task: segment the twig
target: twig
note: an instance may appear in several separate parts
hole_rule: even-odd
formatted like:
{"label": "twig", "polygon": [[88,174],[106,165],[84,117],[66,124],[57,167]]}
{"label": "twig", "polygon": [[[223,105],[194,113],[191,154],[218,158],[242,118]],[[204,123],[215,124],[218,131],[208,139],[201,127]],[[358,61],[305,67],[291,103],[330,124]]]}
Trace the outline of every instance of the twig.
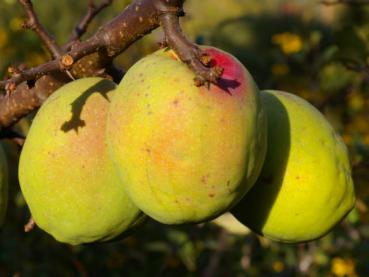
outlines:
{"label": "twig", "polygon": [[19,2],[23,7],[27,15],[27,20],[23,23],[23,27],[31,30],[35,32],[40,38],[46,46],[53,58],[58,58],[61,54],[61,50],[56,43],[54,38],[48,33],[44,27],[40,22],[33,8],[33,4],[32,4],[31,0],[18,0]]}
{"label": "twig", "polygon": [[73,246],[69,245],[67,247],[71,255],[70,254],[72,264],[74,265],[79,274],[79,276],[83,277],[87,277],[89,276],[88,272],[83,264],[79,259],[75,253],[74,248]]}
{"label": "twig", "polygon": [[186,63],[196,74],[195,81],[198,86],[206,84],[207,82],[216,83],[224,71],[218,66],[210,67],[207,66],[207,57],[203,53],[199,47],[189,41],[184,35],[181,29],[179,21],[179,17],[183,15],[183,10],[177,7],[163,6],[161,1],[153,1],[155,2],[159,2],[158,7],[160,14],[159,19],[164,31],[166,43],[167,43],[169,47],[173,49],[182,61]]}
{"label": "twig", "polygon": [[35,225],[36,226],[35,222],[32,217],[31,217],[28,222],[28,223],[24,225],[24,232],[29,232],[34,229]]}
{"label": "twig", "polygon": [[368,63],[362,64],[356,61],[347,59],[341,59],[342,64],[349,70],[359,73],[362,73],[367,75],[368,77],[369,75],[369,65]]}
{"label": "twig", "polygon": [[11,125],[21,118],[40,106],[45,99],[54,91],[62,85],[70,81],[65,74],[59,71],[63,68],[70,69],[74,76],[77,78],[100,75],[102,70],[110,66],[114,57],[122,52],[133,43],[143,36],[159,26],[157,11],[153,5],[151,0],[136,0],[114,19],[101,27],[92,37],[85,41],[74,45],[70,51],[61,57],[48,62],[35,68],[15,72],[12,77],[4,81],[0,81],[0,90],[11,89],[8,94],[0,95],[0,126],[6,127]]}
{"label": "twig", "polygon": [[89,0],[86,14],[82,17],[80,21],[76,26],[72,35],[66,44],[63,48],[66,50],[70,50],[69,49],[74,43],[80,39],[82,35],[86,32],[89,25],[96,15],[98,14],[104,9],[112,4],[113,0],[107,0],[103,1],[98,5],[96,6],[93,0]]}
{"label": "twig", "polygon": [[182,61],[189,64],[190,68],[196,72],[197,86],[211,82],[216,82],[218,77],[223,73],[220,67],[207,67],[207,58],[198,47],[188,41],[182,33],[179,23],[179,16],[183,15],[182,7],[185,0],[135,0],[128,6],[115,18],[101,27],[88,39],[82,42],[78,41],[72,45],[70,50],[59,57],[39,66],[29,69],[17,71],[8,79],[0,82],[0,89],[8,93],[0,95],[0,126],[6,127],[11,125],[30,112],[39,107],[48,96],[61,86],[70,81],[66,74],[69,70],[76,79],[89,76],[103,76],[110,71],[119,74],[113,79],[119,79],[121,74],[115,71],[111,71],[112,60],[125,50],[133,43],[162,24],[170,47],[172,47]]}
{"label": "twig", "polygon": [[[134,42],[146,34],[150,32],[159,25],[158,19],[158,14],[156,9],[152,4],[151,0],[136,0],[118,16],[110,22],[104,25],[90,38],[83,42],[74,45],[71,50],[59,58],[50,61],[44,64],[18,73],[8,80],[0,81],[0,89],[5,89],[7,84],[11,83],[17,85],[25,81],[39,78],[42,76],[55,71],[62,71],[71,68],[73,73],[75,73],[73,66],[82,67],[81,64],[75,64],[78,60],[90,54],[98,52],[102,59],[106,59],[106,55],[110,58],[102,63],[100,69],[104,67],[108,63],[117,55],[124,51],[129,46]],[[93,62],[98,64],[102,60],[98,60]],[[88,66],[90,67],[93,65],[89,63]]]}
{"label": "twig", "polygon": [[99,44],[104,42],[96,39],[92,39],[78,45],[78,47],[58,58],[36,67],[19,72],[9,79],[4,81],[0,81],[0,88],[4,89],[8,83],[11,83],[17,85],[25,81],[39,78],[48,73],[51,73],[55,71],[63,71],[68,69],[72,67],[74,63],[84,56],[96,52],[102,45]]}
{"label": "twig", "polygon": [[211,277],[215,276],[218,269],[221,258],[223,254],[226,249],[227,243],[227,238],[228,234],[226,230],[222,229],[219,235],[218,243],[218,247],[214,253],[211,257],[208,265],[203,274],[203,277]]}

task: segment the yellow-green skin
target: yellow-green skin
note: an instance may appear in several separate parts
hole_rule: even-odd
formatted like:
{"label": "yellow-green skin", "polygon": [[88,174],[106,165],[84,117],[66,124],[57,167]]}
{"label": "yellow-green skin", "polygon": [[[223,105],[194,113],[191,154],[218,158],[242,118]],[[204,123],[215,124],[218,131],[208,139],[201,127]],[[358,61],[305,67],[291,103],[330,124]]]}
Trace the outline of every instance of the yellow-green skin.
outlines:
{"label": "yellow-green skin", "polygon": [[326,234],[333,227],[353,208],[355,200],[354,191],[347,149],[341,139],[320,112],[306,101],[299,97],[285,92],[275,91],[262,91],[261,96],[268,115],[268,147],[266,159],[260,176],[254,186],[233,210],[233,214],[244,224],[258,233],[275,240],[293,243],[314,240]]}
{"label": "yellow-green skin", "polygon": [[194,73],[176,57],[173,51],[160,50],[142,59],[129,69],[113,97],[109,112],[107,134],[110,152],[120,176],[126,185],[125,188],[132,201],[145,213],[156,220],[168,224],[195,223],[215,218],[236,204],[255,181],[260,171],[264,159],[265,145],[266,117],[260,105],[259,92],[252,78],[244,67],[232,56],[214,48],[204,48],[207,52],[224,70],[222,82],[226,84],[226,88],[213,85],[198,87],[194,84]]}
{"label": "yellow-green skin", "polygon": [[8,165],[5,152],[3,148],[3,145],[0,144],[0,224],[2,224],[4,220],[7,208],[8,198]]}
{"label": "yellow-green skin", "polygon": [[56,91],[43,105],[38,112],[32,124],[21,154],[19,168],[19,177],[21,188],[34,220],[39,227],[52,235],[59,241],[71,244],[77,244],[110,240],[129,228],[136,221],[140,215],[138,208],[130,201],[123,189],[124,184],[120,181],[108,156],[105,135],[107,112],[111,95],[116,86],[113,82],[99,78],[84,78],[67,84]]}

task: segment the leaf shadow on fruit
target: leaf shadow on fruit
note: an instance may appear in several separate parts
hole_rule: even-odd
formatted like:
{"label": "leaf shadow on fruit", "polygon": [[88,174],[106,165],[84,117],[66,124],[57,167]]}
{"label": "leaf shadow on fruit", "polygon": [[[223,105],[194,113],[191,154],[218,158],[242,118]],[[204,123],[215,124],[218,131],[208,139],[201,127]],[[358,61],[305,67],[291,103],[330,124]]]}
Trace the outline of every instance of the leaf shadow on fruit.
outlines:
{"label": "leaf shadow on fruit", "polygon": [[[225,79],[224,77],[220,77],[214,85],[216,86],[227,93],[227,94],[232,95],[231,89],[232,90],[234,90],[238,88],[241,84],[237,79]],[[212,59],[209,65],[210,67],[214,67],[219,65],[215,59]]]}
{"label": "leaf shadow on fruit", "polygon": [[108,84],[105,80],[101,80],[93,86],[87,90],[82,93],[76,100],[71,103],[72,116],[70,120],[65,122],[61,127],[62,132],[68,132],[73,130],[78,133],[79,128],[83,128],[86,124],[84,120],[81,119],[81,115],[84,105],[87,101],[90,96],[95,93],[100,93],[109,102],[109,98],[107,97],[107,93],[115,88],[114,83]]}
{"label": "leaf shadow on fruit", "polygon": [[216,85],[221,89],[227,93],[227,94],[232,95],[231,89],[232,90],[234,90],[240,86],[241,84],[238,80],[234,79],[235,80],[229,79],[220,78],[217,83]]}
{"label": "leaf shadow on fruit", "polygon": [[[278,98],[273,95],[268,95],[266,103],[267,108],[272,108],[280,113],[278,117],[273,116],[268,112],[268,146],[267,153],[261,173],[253,187],[246,194],[238,204],[233,208],[231,212],[238,220],[256,233],[262,234],[262,230],[280,190],[286,169],[290,148],[290,124],[288,114],[283,105]],[[273,144],[273,148],[268,147]]]}

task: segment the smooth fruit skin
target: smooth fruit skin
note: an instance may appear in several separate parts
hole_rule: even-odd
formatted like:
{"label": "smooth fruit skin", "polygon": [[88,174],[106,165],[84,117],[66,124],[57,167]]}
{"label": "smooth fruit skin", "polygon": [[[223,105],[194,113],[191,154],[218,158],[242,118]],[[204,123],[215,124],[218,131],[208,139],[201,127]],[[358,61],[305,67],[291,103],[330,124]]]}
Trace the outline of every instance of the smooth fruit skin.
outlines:
{"label": "smooth fruit skin", "polygon": [[8,198],[8,164],[5,152],[1,143],[0,146],[0,224],[2,224],[4,220],[7,208]]}
{"label": "smooth fruit skin", "polygon": [[110,152],[121,178],[127,185],[126,190],[133,202],[150,217],[167,224],[195,223],[214,218],[234,206],[254,183],[263,163],[266,143],[264,131],[266,131],[266,117],[260,105],[259,92],[252,78],[245,68],[232,56],[220,50],[207,47],[204,51],[212,58],[212,62],[224,68],[224,72],[218,85],[196,87],[194,83],[195,74],[170,51],[160,50],[142,59],[129,69],[119,86],[110,106],[108,121],[107,135]]}
{"label": "smooth fruit skin", "polygon": [[140,215],[138,208],[130,201],[123,189],[124,184],[120,181],[108,156],[105,138],[105,130],[107,114],[110,98],[116,86],[113,82],[99,78],[83,78],[67,84],[59,89],[45,102],[36,115],[26,140],[21,154],[19,168],[19,176],[21,188],[34,220],[39,227],[52,235],[59,241],[71,244],[77,244],[110,240],[129,228],[136,221]]}
{"label": "smooth fruit skin", "polygon": [[268,147],[266,159],[260,177],[253,187],[233,210],[233,214],[244,224],[256,232],[272,239],[287,242],[301,242],[316,239],[326,234],[333,227],[353,208],[355,200],[354,191],[347,149],[340,138],[321,113],[306,101],[299,97],[289,93],[278,91],[263,91],[261,99],[266,109],[268,117]]}

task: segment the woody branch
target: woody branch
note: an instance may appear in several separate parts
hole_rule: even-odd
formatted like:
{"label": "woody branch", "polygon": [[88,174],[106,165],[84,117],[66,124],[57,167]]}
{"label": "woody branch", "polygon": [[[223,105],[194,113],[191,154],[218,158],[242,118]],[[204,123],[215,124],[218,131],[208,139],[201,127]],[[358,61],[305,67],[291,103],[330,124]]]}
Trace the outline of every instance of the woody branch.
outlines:
{"label": "woody branch", "polygon": [[[0,82],[0,88],[4,93],[0,95],[0,126],[5,127],[10,126],[29,113],[40,106],[44,100],[58,88],[71,80],[66,73],[71,72],[75,79],[90,76],[100,76],[111,77],[113,59],[125,50],[133,43],[162,24],[168,43],[177,53],[180,59],[189,65],[196,72],[196,79],[202,80],[200,85],[206,82],[215,82],[222,73],[220,69],[208,67],[201,51],[184,37],[176,19],[183,14],[183,4],[185,0],[135,0],[113,19],[99,28],[92,36],[83,41],[78,41],[81,34],[73,35],[57,56],[59,50],[51,39],[38,20],[33,30],[42,38],[43,43],[48,44],[48,48],[53,55],[53,59],[39,66],[25,70],[15,69],[10,70],[8,78]],[[29,18],[37,19],[30,1],[22,0],[27,5],[23,5]],[[89,12],[80,23],[85,30],[88,24],[96,14]],[[96,8],[100,12],[103,8]],[[106,2],[104,8],[110,3]],[[166,17],[166,13],[171,15]]]}

